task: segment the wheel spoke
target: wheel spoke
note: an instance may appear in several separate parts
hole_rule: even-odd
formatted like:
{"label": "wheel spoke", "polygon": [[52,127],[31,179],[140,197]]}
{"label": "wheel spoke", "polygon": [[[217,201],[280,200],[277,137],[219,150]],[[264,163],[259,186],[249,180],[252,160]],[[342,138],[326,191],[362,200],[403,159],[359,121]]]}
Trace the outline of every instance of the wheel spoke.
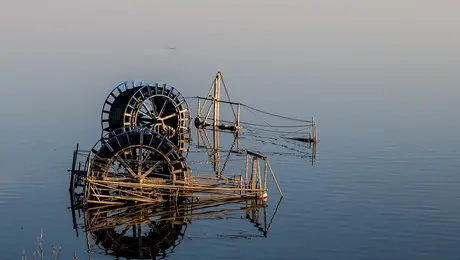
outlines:
{"label": "wheel spoke", "polygon": [[145,155],[144,155],[142,163],[145,164],[147,160],[150,156],[150,151],[146,149],[145,150]]}
{"label": "wheel spoke", "polygon": [[[154,119],[152,117],[144,112],[140,109],[139,108],[138,113],[139,113],[144,116],[148,118],[149,119]],[[142,104],[145,106],[145,105],[143,102]]]}
{"label": "wheel spoke", "polygon": [[158,161],[150,168],[141,176],[145,177],[151,173],[152,173],[155,168],[161,163],[161,160]]}
{"label": "wheel spoke", "polygon": [[[142,105],[150,115],[148,115],[144,113],[143,115],[144,115],[150,119],[152,119],[152,112],[147,106],[144,101],[143,103],[142,101]],[[153,117],[155,117],[155,113],[153,113]],[[141,112],[141,109],[139,109],[139,112]]]}
{"label": "wheel spoke", "polygon": [[174,114],[171,114],[162,118],[160,118],[162,121],[163,119],[163,121],[173,117],[177,116],[177,113],[172,113]]}
{"label": "wheel spoke", "polygon": [[122,156],[116,155],[115,156],[117,159],[125,168],[134,178],[136,175],[133,170],[132,170],[130,166],[125,160],[120,157]]}
{"label": "wheel spoke", "polygon": [[143,150],[144,149],[141,148],[137,149],[137,154],[138,152],[137,157],[138,155],[137,162],[137,176],[141,176],[143,160]]}
{"label": "wheel spoke", "polygon": [[166,107],[166,105],[169,101],[169,99],[165,99],[164,103],[163,104],[162,108],[159,114],[158,115],[159,118],[161,118],[163,114]]}
{"label": "wheel spoke", "polygon": [[154,97],[150,97],[152,98],[149,98],[149,100],[152,106],[152,110],[154,114],[155,117],[158,116],[157,108],[154,101]]}

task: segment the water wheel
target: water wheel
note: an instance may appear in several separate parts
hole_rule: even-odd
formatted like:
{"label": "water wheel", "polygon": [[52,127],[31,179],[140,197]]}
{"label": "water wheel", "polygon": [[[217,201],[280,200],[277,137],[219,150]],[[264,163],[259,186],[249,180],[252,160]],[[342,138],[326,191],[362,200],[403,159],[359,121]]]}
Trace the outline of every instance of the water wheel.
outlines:
{"label": "water wheel", "polygon": [[[168,185],[181,185],[179,181],[184,180],[187,169],[184,158],[178,148],[166,137],[147,128],[127,127],[108,133],[111,138],[103,138],[93,147],[89,160],[90,166],[87,177],[95,180],[104,181],[95,188],[89,188],[88,183],[85,189],[88,193],[86,196],[88,203],[124,204],[141,201],[154,201],[167,199],[170,191]],[[141,184],[156,184],[146,186]]]}
{"label": "water wheel", "polygon": [[179,149],[166,137],[147,128],[125,127],[109,133],[110,138],[102,138],[98,144],[92,150],[93,154],[92,167],[92,174],[98,178],[102,179],[111,178],[111,179],[118,178],[132,181],[145,183],[152,178],[158,178],[180,180],[184,179],[186,168],[185,161]]}
{"label": "water wheel", "polygon": [[148,127],[165,136],[170,140],[183,152],[187,152],[189,147],[190,137],[190,112],[186,101],[179,91],[173,87],[165,84],[161,85],[157,84],[140,87],[131,97],[126,106],[123,119],[125,126],[137,126]]}
{"label": "water wheel", "polygon": [[108,96],[104,104],[101,116],[102,132],[102,138],[108,139],[112,137],[109,133],[128,126],[134,127],[135,126],[147,127],[165,136],[175,144],[181,152],[188,152],[190,139],[190,112],[186,101],[179,91],[173,87],[165,84],[148,84],[142,81],[140,85],[123,83],[116,87]]}

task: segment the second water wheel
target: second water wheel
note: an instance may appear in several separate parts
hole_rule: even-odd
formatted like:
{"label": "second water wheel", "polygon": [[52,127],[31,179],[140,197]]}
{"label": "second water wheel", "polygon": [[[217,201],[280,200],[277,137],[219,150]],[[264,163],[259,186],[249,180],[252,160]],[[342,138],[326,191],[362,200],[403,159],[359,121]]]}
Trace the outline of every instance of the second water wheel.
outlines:
{"label": "second water wheel", "polygon": [[88,181],[84,191],[92,192],[86,201],[90,204],[94,203],[113,204],[123,204],[130,201],[168,199],[171,195],[170,189],[162,187],[142,186],[144,184],[160,184],[164,186],[175,185],[181,185],[179,181],[184,181],[188,170],[184,158],[178,148],[166,137],[147,128],[131,127],[125,127],[107,134],[107,138],[102,138],[91,150],[88,162],[88,173],[87,178],[96,181],[103,181],[104,183],[96,187]]}
{"label": "second water wheel", "polygon": [[190,131],[190,112],[186,100],[177,89],[166,84],[147,84],[142,80],[138,86],[134,81],[131,86],[125,82],[116,87],[109,95],[105,101],[101,117],[102,129],[102,138],[107,140],[112,137],[109,133],[125,127],[132,127],[137,126],[150,128],[166,137],[178,147],[181,152],[188,152],[191,138]]}
{"label": "second water wheel", "polygon": [[95,146],[92,150],[92,165],[91,170],[93,175],[101,179],[105,179],[109,178],[112,180],[120,179],[122,181],[129,180],[132,182],[138,182],[145,183],[152,179],[158,178],[174,180],[183,180],[186,170],[185,160],[177,147],[166,137],[147,128],[129,127],[125,127],[109,133],[107,138],[102,138]]}

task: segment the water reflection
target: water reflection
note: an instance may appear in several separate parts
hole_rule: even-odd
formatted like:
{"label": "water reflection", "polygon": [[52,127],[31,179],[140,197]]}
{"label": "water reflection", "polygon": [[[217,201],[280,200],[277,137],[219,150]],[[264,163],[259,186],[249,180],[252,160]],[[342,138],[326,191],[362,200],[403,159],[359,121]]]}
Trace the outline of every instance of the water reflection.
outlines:
{"label": "water reflection", "polygon": [[[167,200],[154,203],[142,203],[124,206],[112,206],[114,205],[85,207],[77,203],[72,206],[74,227],[78,237],[82,230],[86,235],[89,256],[100,254],[110,255],[118,258],[135,259],[150,259],[163,258],[173,253],[175,248],[179,246],[184,238],[189,224],[198,221],[244,219],[252,223],[260,237],[266,237],[281,200],[270,218],[267,214],[267,206],[266,201],[253,199],[247,200],[200,200],[190,197],[179,200]],[[235,234],[219,235],[219,237],[244,238],[249,238],[249,235],[244,235],[239,229]],[[75,197],[70,199],[75,201]]]}
{"label": "water reflection", "polygon": [[116,208],[110,207],[100,207],[87,209],[84,214],[85,230],[87,237],[90,254],[96,251],[91,245],[104,250],[105,254],[132,259],[153,259],[158,256],[166,256],[168,251],[179,245],[184,235],[188,221],[185,211],[176,211],[174,207],[168,203],[156,205],[146,205]]}

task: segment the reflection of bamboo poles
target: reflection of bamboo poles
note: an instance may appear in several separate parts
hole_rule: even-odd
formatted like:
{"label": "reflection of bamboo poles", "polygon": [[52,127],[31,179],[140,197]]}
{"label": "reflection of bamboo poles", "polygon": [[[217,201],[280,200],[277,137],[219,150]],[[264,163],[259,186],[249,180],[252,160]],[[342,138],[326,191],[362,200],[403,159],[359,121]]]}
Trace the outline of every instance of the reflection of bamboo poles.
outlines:
{"label": "reflection of bamboo poles", "polygon": [[214,167],[214,171],[215,171],[217,176],[221,176],[220,169],[220,133],[216,130],[218,129],[214,128],[213,135],[213,153]]}
{"label": "reflection of bamboo poles", "polygon": [[[265,201],[253,199],[208,199],[210,200],[200,199],[186,198],[177,203],[168,201],[149,203],[141,203],[129,206],[115,206],[105,205],[88,207],[84,209],[84,225],[89,253],[93,252],[91,238],[97,239],[93,234],[107,230],[126,230],[126,228],[132,228],[134,238],[138,236],[134,233],[142,234],[138,228],[144,229],[154,228],[161,223],[170,223],[173,225],[186,225],[194,221],[207,220],[243,219],[235,215],[240,212],[244,214],[255,226],[261,232],[263,237],[266,237],[281,203],[281,198],[273,212],[268,224],[267,205]],[[126,246],[138,246],[139,251],[142,247],[143,240],[139,240],[137,245],[133,244]],[[186,227],[181,233],[186,231]],[[78,221],[74,219],[75,224]],[[223,213],[225,217],[221,217]],[[153,225],[150,223],[158,223]]]}
{"label": "reflection of bamboo poles", "polygon": [[315,142],[312,146],[311,159],[312,167],[316,161],[316,144]]}
{"label": "reflection of bamboo poles", "polygon": [[[221,145],[220,138],[221,131],[217,129],[212,129],[213,135],[213,141],[211,141],[207,132],[209,130],[205,129],[198,128],[197,130],[198,136],[201,140],[202,145],[198,144],[198,148],[203,147],[207,153],[210,158],[213,167],[214,173],[215,171],[217,177],[222,176],[231,153],[235,152],[239,153],[239,140],[240,136],[239,136],[238,132],[234,133],[234,138],[230,149],[222,149]],[[222,159],[223,155],[220,153],[227,153],[224,160]],[[237,150],[234,150],[235,143],[237,147]],[[223,163],[221,168],[221,159]]]}
{"label": "reflection of bamboo poles", "polygon": [[[161,217],[158,221],[172,221],[177,219],[177,216],[188,217],[190,222],[193,217],[208,215],[215,215],[218,213],[225,213],[241,211],[250,211],[257,210],[261,208],[266,208],[266,202],[255,200],[227,199],[217,201],[211,200],[197,201],[193,201],[189,203],[179,204],[166,204],[162,207],[161,203],[157,204],[142,204],[138,206],[112,207],[100,207],[88,208],[85,215],[87,218],[85,222],[87,230],[93,232],[100,229],[114,228],[119,225],[130,226],[143,223],[151,219]],[[252,219],[258,219],[252,212]],[[243,206],[243,201],[247,206]]]}

